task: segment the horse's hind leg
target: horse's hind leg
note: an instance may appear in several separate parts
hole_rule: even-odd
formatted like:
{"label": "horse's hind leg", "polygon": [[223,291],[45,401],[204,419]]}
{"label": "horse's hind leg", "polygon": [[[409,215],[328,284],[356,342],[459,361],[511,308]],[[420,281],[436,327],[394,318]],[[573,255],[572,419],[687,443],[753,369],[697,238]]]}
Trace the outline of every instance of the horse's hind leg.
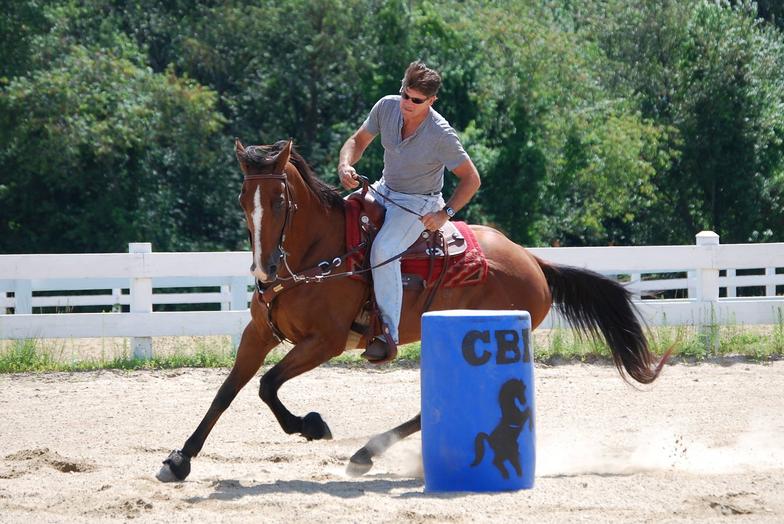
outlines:
{"label": "horse's hind leg", "polygon": [[521,458],[519,452],[511,455],[508,459],[512,465],[518,477],[521,477],[523,473],[521,463]]}
{"label": "horse's hind leg", "polygon": [[417,416],[389,431],[373,436],[366,445],[356,452],[351,458],[346,470],[350,476],[360,476],[366,473],[372,468],[373,464],[372,458],[381,455],[390,447],[402,439],[412,434],[421,430],[421,413]]}
{"label": "horse's hind leg", "polygon": [[287,381],[320,365],[341,352],[342,348],[330,352],[330,348],[339,346],[338,342],[328,340],[322,337],[312,336],[297,343],[283,358],[280,362],[262,376],[260,381],[259,396],[269,407],[278,421],[281,427],[286,434],[300,433],[309,440],[332,439],[331,431],[320,415],[315,412],[308,413],[304,418],[292,414],[283,404],[278,397],[278,390]]}
{"label": "horse's hind leg", "polygon": [[269,351],[277,345],[276,339],[268,332],[260,333],[257,327],[251,322],[244,330],[233,367],[214,398],[206,414],[195,431],[187,440],[182,450],[176,450],[171,452],[157,476],[158,479],[164,482],[183,480],[187,477],[190,471],[190,460],[200,452],[208,435],[222,414],[229,406],[239,392],[255,374],[260,367]]}
{"label": "horse's hind leg", "polygon": [[[498,469],[502,476],[505,480],[509,479],[509,474],[506,468],[504,463],[506,458],[496,453],[495,460],[494,458],[493,463],[497,469]],[[498,452],[494,448],[494,451]]]}

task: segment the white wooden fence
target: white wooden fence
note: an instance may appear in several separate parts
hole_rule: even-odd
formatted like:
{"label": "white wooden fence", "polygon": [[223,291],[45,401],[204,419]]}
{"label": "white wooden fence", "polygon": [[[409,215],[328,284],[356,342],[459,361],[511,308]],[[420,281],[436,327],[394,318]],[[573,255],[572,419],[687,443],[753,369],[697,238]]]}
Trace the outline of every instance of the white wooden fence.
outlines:
{"label": "white wooden fence", "polygon": [[[131,337],[134,354],[142,357],[151,355],[151,336],[232,335],[236,341],[249,318],[248,306],[253,284],[249,271],[251,257],[249,252],[182,253],[153,253],[149,243],[133,243],[126,254],[0,255],[0,339],[120,337]],[[693,246],[598,247],[578,248],[538,248],[530,250],[536,255],[553,262],[587,268],[621,278],[637,296],[640,312],[649,325],[713,325],[717,323],[754,324],[774,324],[782,321],[784,307],[784,243],[720,245],[718,234],[708,231],[699,233]],[[220,310],[156,311],[166,304],[188,304],[197,309],[220,304]],[[738,289],[756,287],[764,296],[738,297]],[[103,306],[112,312],[96,313],[74,312],[87,306]],[[654,295],[678,290],[684,299],[660,299]],[[561,323],[558,319],[548,317],[543,327]],[[216,291],[194,293],[194,288],[211,288]],[[58,313],[40,313],[41,308],[58,309]],[[755,270],[759,274],[737,275],[748,270]],[[178,288],[177,292],[167,293],[167,288]]]}

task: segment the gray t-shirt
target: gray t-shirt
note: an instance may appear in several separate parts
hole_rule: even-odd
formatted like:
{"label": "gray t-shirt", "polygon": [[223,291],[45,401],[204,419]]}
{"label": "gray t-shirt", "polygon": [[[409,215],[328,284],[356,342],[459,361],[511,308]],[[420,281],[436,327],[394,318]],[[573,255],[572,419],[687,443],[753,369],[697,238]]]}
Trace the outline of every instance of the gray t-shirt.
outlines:
{"label": "gray t-shirt", "polygon": [[405,140],[401,140],[403,122],[399,95],[391,95],[383,98],[375,104],[362,126],[365,130],[374,135],[381,134],[381,142],[384,148],[384,164],[383,177],[387,186],[394,191],[413,194],[439,193],[443,187],[444,167],[452,171],[469,158],[463,148],[455,131],[443,117],[431,107],[428,115],[416,131]]}

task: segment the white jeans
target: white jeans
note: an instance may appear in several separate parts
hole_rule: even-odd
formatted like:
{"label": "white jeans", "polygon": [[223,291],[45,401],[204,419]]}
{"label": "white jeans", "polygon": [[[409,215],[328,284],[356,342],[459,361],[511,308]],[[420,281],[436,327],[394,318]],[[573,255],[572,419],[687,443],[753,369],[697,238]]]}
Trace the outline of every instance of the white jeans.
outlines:
{"label": "white jeans", "polygon": [[[374,194],[374,198],[386,208],[385,222],[373,242],[370,257],[371,266],[375,266],[403,252],[415,242],[424,230],[420,217],[402,209],[386,199]],[[398,328],[402,309],[403,291],[400,258],[372,270],[376,300],[382,315],[382,320],[386,323],[395,342],[399,342]],[[441,194],[428,195],[408,194],[393,191],[387,187],[382,179],[372,185],[378,192],[401,205],[422,215],[442,209],[445,205]]]}

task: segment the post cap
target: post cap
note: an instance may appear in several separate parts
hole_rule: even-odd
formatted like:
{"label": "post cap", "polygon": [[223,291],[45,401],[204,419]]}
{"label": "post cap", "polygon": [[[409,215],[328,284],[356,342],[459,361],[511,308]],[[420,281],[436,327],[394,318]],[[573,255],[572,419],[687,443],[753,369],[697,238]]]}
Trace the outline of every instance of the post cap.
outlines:
{"label": "post cap", "polygon": [[712,231],[700,231],[696,236],[696,245],[718,245],[720,238],[718,234]]}
{"label": "post cap", "polygon": [[136,243],[128,243],[128,253],[152,253],[152,246],[150,242],[138,242]]}

